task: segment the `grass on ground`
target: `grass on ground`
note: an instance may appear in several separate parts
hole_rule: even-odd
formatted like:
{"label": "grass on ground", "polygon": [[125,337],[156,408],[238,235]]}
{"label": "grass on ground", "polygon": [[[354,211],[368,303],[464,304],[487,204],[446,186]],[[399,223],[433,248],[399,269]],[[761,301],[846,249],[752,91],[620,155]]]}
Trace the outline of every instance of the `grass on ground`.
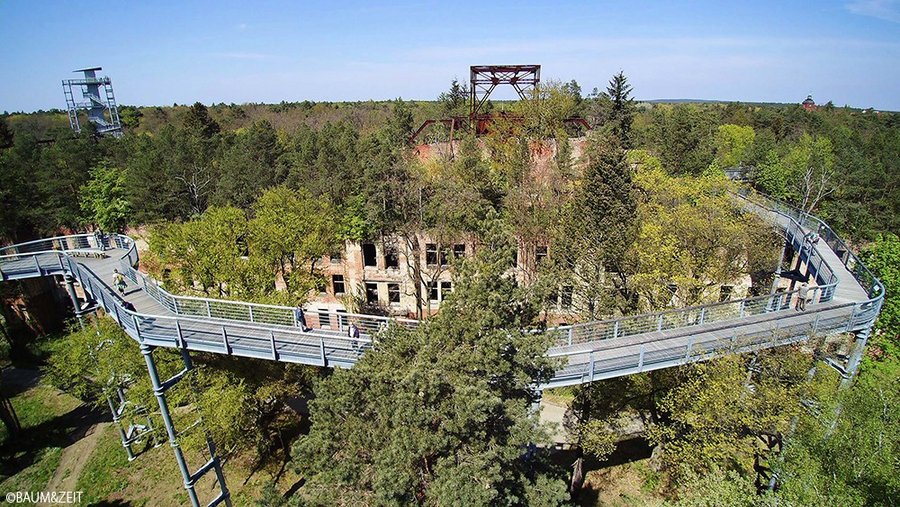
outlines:
{"label": "grass on ground", "polygon": [[81,404],[79,400],[60,392],[49,386],[39,384],[14,395],[10,400],[14,408],[21,425],[21,433],[14,438],[9,438],[6,427],[0,424],[0,454],[2,461],[0,468],[0,493],[15,491],[40,491],[44,488],[59,465],[62,451],[54,424],[57,419],[72,411]]}
{"label": "grass on ground", "polygon": [[[157,429],[158,437],[163,439],[157,447],[135,446],[135,451],[140,455],[133,461],[128,463],[115,426],[109,425],[103,428],[98,444],[85,466],[77,482],[77,489],[84,491],[83,501],[87,505],[127,501],[132,507],[166,505],[185,505],[188,500],[173,452],[161,428]],[[249,457],[252,453],[230,457],[224,464],[225,478],[235,506],[252,506],[262,495],[263,488],[277,476],[280,466],[272,465],[254,473],[249,462]],[[201,504],[206,505],[218,494],[213,472],[208,472],[195,488]],[[288,467],[279,478],[277,485],[279,492],[284,493],[298,481],[299,477]],[[189,469],[194,471],[204,464],[208,458],[202,453],[188,449],[184,450]],[[178,428],[190,427],[191,415],[176,414],[175,423]],[[189,431],[201,431],[196,427]]]}
{"label": "grass on ground", "polygon": [[542,392],[542,398],[547,401],[563,407],[568,407],[574,399],[575,388],[570,387],[562,387],[560,388],[548,389]]}
{"label": "grass on ground", "polygon": [[661,474],[650,469],[648,465],[649,460],[645,459],[590,472],[587,474],[583,491],[578,500],[578,505],[585,507],[661,507],[666,504],[660,492]]}
{"label": "grass on ground", "polygon": [[40,491],[44,490],[53,474],[59,465],[62,449],[58,447],[50,447],[39,450],[37,455],[32,464],[15,474],[4,479],[0,484],[0,494],[4,494],[8,492],[23,491]]}

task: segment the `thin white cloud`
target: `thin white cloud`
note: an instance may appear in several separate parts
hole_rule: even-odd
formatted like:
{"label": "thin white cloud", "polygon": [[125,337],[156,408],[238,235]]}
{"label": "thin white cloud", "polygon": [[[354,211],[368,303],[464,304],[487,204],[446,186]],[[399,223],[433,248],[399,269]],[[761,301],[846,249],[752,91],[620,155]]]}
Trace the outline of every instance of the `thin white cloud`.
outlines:
{"label": "thin white cloud", "polygon": [[248,27],[249,26],[245,23],[241,23],[235,26],[238,31],[244,32]]}
{"label": "thin white cloud", "polygon": [[474,58],[489,59],[515,58],[551,55],[556,58],[569,54],[607,54],[613,51],[642,50],[651,49],[668,53],[688,51],[707,53],[715,50],[744,51],[775,50],[800,47],[819,49],[839,47],[878,48],[893,50],[900,49],[899,43],[847,38],[783,38],[697,37],[649,38],[563,38],[507,42],[486,40],[479,44],[447,46],[426,46],[402,52],[402,56],[413,61],[470,60]]}
{"label": "thin white cloud", "polygon": [[245,60],[266,60],[276,58],[276,55],[260,53],[244,52],[226,52],[222,53],[213,53],[212,56],[222,58]]}
{"label": "thin white cloud", "polygon": [[844,6],[852,13],[897,23],[900,23],[900,3],[896,0],[856,0]]}

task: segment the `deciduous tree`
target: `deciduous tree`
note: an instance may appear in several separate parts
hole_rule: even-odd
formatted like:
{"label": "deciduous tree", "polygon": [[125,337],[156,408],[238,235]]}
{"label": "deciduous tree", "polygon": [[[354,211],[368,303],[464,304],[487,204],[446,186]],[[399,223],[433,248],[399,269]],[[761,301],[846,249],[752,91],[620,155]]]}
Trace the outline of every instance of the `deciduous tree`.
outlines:
{"label": "deciduous tree", "polygon": [[80,205],[87,221],[98,226],[103,230],[110,231],[121,231],[127,223],[131,215],[131,206],[127,196],[127,173],[120,168],[108,167],[101,165],[91,169],[91,179],[80,189]]}

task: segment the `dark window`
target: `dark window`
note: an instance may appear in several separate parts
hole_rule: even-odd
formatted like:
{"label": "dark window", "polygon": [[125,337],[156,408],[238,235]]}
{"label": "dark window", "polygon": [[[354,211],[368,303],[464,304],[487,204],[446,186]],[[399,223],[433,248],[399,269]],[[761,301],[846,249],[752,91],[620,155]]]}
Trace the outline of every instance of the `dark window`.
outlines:
{"label": "dark window", "polygon": [[450,252],[448,248],[444,247],[445,248],[441,248],[440,255],[440,262],[442,267],[444,266],[448,266],[449,264],[448,259]]}
{"label": "dark window", "polygon": [[336,253],[331,253],[329,256],[330,262],[336,264],[341,262],[342,260],[342,253],[340,252],[334,252]]}
{"label": "dark window", "polygon": [[241,257],[249,257],[249,249],[246,238],[243,234],[237,240],[237,246]]}
{"label": "dark window", "polygon": [[373,283],[367,282],[365,284],[366,296],[366,300],[368,304],[378,304],[378,287],[377,283]]}
{"label": "dark window", "polygon": [[437,265],[437,245],[429,243],[430,244],[426,244],[426,265],[433,266]]}
{"label": "dark window", "polygon": [[548,250],[547,246],[535,246],[535,262],[537,266],[546,258],[548,254]]}
{"label": "dark window", "polygon": [[395,247],[385,245],[385,268],[399,268],[399,257]]}
{"label": "dark window", "polygon": [[446,299],[452,291],[452,283],[448,281],[440,281],[441,296],[441,300]]}
{"label": "dark window", "polygon": [[343,275],[332,275],[332,283],[333,293],[336,295],[341,295],[345,293],[345,288],[344,279]]}
{"label": "dark window", "polygon": [[562,309],[570,309],[572,306],[573,286],[563,286],[561,292],[561,298],[560,305]]}
{"label": "dark window", "polygon": [[515,248],[512,253],[512,264],[513,268],[518,267],[518,263],[519,249]]}
{"label": "dark window", "polygon": [[347,328],[348,322],[346,315],[346,310],[337,309],[339,310],[336,310],[339,328],[342,329]]}
{"label": "dark window", "polygon": [[549,305],[553,308],[555,308],[558,306],[559,298],[559,292],[558,290],[554,290],[548,294],[547,297],[547,301]]}
{"label": "dark window", "polygon": [[376,253],[376,248],[374,244],[368,243],[364,243],[362,247],[364,266],[371,267],[377,266]]}
{"label": "dark window", "polygon": [[327,309],[320,309],[319,312],[319,320],[320,326],[325,327],[330,327],[330,316]]}
{"label": "dark window", "polygon": [[429,293],[429,297],[430,301],[439,301],[438,288],[437,284],[433,283],[429,283],[428,286]]}
{"label": "dark window", "polygon": [[396,283],[388,283],[388,297],[389,303],[400,303],[400,285]]}
{"label": "dark window", "polygon": [[733,286],[727,285],[723,285],[720,289],[719,301],[722,302],[730,300],[733,292]]}
{"label": "dark window", "polygon": [[702,287],[692,287],[689,291],[690,297],[690,301],[691,303],[695,302],[699,300],[702,294]]}
{"label": "dark window", "polygon": [[466,253],[466,245],[464,244],[455,244],[457,245],[453,245],[453,256],[456,258],[460,258],[465,257]]}
{"label": "dark window", "polygon": [[669,303],[670,305],[674,305],[675,304],[678,287],[676,284],[670,283],[668,285],[667,283],[667,288],[671,295]]}

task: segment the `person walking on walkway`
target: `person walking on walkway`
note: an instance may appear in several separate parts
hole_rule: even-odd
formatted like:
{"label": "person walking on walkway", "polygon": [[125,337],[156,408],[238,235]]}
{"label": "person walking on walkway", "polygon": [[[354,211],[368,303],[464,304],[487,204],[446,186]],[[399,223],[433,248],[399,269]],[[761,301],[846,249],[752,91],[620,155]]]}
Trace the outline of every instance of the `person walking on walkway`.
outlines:
{"label": "person walking on walkway", "polygon": [[114,284],[120,294],[124,296],[125,292],[125,288],[127,287],[127,283],[125,278],[123,274],[118,271],[118,269],[114,269]]}
{"label": "person walking on walkway", "polygon": [[294,311],[296,323],[297,327],[300,327],[302,332],[307,332],[311,330],[307,325],[304,312],[302,306],[298,304]]}
{"label": "person walking on walkway", "polygon": [[800,311],[805,311],[808,297],[809,287],[807,283],[803,282],[800,286],[798,291],[797,310]]}

